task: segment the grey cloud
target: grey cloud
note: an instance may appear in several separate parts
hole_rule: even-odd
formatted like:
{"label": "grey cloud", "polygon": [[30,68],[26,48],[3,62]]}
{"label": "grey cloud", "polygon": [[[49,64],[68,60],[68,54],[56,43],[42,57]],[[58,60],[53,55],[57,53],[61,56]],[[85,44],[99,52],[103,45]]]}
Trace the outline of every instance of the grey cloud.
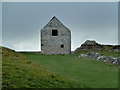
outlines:
{"label": "grey cloud", "polygon": [[[47,3],[41,3],[43,2],[37,3],[5,3],[4,1],[3,6],[3,34],[2,32],[3,38],[3,44],[17,50],[20,50],[20,46],[23,49],[27,48],[27,50],[38,50],[40,43],[40,29],[42,29],[47,22],[55,15],[61,22],[71,30],[72,34],[72,50],[79,46],[87,39],[94,39],[101,43],[105,44],[109,43],[110,44],[117,44],[118,22],[118,14],[117,10],[118,10],[117,2],[101,2],[103,3],[97,2],[90,2],[82,3],[84,2],[76,3],[68,3],[64,2],[58,3],[51,3],[53,2]],[[31,48],[30,47],[30,39],[32,43],[32,41],[34,41],[33,46],[36,46]],[[25,46],[25,42],[29,44]],[[18,48],[16,47],[19,46]]]}

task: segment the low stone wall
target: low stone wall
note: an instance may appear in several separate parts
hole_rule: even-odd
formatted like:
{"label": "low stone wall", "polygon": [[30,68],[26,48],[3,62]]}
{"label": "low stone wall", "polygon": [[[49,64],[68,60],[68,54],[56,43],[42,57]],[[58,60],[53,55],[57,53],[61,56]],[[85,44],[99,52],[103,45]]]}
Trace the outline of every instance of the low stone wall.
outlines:
{"label": "low stone wall", "polygon": [[107,56],[101,56],[99,53],[89,52],[86,54],[81,54],[80,53],[79,58],[90,58],[94,59],[98,61],[103,61],[101,62],[107,63],[108,62],[112,64],[117,64],[120,68],[120,57],[115,58],[117,57]]}

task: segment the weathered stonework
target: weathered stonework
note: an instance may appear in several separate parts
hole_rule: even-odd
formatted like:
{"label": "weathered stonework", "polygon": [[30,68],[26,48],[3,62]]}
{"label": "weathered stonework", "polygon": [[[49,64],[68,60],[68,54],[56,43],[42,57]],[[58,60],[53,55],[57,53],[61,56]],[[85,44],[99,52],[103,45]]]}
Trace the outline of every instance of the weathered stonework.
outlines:
{"label": "weathered stonework", "polygon": [[53,17],[48,23],[41,31],[41,53],[44,54],[70,54],[71,50],[71,34],[70,30],[66,27],[55,17]]}

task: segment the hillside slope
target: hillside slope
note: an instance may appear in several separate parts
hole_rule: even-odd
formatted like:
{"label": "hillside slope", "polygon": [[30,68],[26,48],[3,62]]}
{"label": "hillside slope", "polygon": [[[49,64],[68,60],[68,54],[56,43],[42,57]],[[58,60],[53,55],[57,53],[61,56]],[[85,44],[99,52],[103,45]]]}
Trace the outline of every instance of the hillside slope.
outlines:
{"label": "hillside slope", "polygon": [[[114,65],[110,66],[107,62],[106,64],[95,60],[94,59],[86,58],[79,58],[80,53],[87,53],[87,51],[83,51],[81,52],[76,54],[64,55],[48,55],[32,53],[20,53],[27,57],[34,62],[39,63],[44,66],[48,68],[52,71],[50,72],[55,72],[55,73],[63,75],[67,77],[68,77],[73,80],[80,85],[83,85],[92,88],[117,88],[118,86],[118,69],[116,65]],[[100,52],[104,54],[102,55],[109,55],[113,55],[117,57],[117,53],[111,52],[110,52],[107,54],[107,50],[106,52],[102,52],[102,51]]]}
{"label": "hillside slope", "polygon": [[2,47],[1,46],[0,49],[2,48],[2,71],[3,69],[2,75],[2,79],[3,79],[2,83],[2,87],[5,88],[71,88],[80,87],[80,86],[76,84],[71,80],[65,77],[51,73],[45,68],[43,67],[39,64],[33,62],[29,60],[20,54],[15,52],[15,51]]}

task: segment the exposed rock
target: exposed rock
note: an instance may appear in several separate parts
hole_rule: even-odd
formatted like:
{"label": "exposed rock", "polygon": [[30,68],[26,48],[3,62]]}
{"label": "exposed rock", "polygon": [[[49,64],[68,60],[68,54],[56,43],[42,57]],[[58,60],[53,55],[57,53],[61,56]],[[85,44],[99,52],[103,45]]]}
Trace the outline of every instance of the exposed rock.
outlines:
{"label": "exposed rock", "polygon": [[114,64],[116,64],[120,66],[120,57],[116,58],[111,56],[101,56],[99,53],[89,52],[86,54],[81,54],[80,53],[79,58],[90,58],[98,60],[96,61],[101,61],[105,63],[108,62]]}
{"label": "exposed rock", "polygon": [[96,59],[99,61],[104,61],[106,57],[107,56],[100,56]]}
{"label": "exposed rock", "polygon": [[88,53],[87,54],[88,58],[93,58],[97,59],[100,55],[99,53],[90,52]]}
{"label": "exposed rock", "polygon": [[114,61],[113,64],[118,64],[120,67],[120,57],[118,57],[117,60]]}
{"label": "exposed rock", "polygon": [[80,54],[79,58],[83,57],[82,58],[88,57],[87,56],[87,54]]}
{"label": "exposed rock", "polygon": [[85,45],[94,45],[98,44],[96,41],[92,40],[88,40],[84,43],[82,44]]}
{"label": "exposed rock", "polygon": [[86,41],[79,47],[74,51],[74,53],[78,52],[82,50],[107,50],[118,51],[116,52],[120,51],[120,45],[106,45],[98,44],[96,41],[92,40],[88,40]]}
{"label": "exposed rock", "polygon": [[120,45],[114,45],[113,48],[114,51],[120,51]]}
{"label": "exposed rock", "polygon": [[97,60],[105,62],[108,62],[113,63],[116,59],[117,61],[117,58],[110,56],[102,56],[97,59]]}
{"label": "exposed rock", "polygon": [[87,40],[86,42],[81,45],[80,49],[85,50],[101,50],[101,45],[96,42],[97,41]]}

